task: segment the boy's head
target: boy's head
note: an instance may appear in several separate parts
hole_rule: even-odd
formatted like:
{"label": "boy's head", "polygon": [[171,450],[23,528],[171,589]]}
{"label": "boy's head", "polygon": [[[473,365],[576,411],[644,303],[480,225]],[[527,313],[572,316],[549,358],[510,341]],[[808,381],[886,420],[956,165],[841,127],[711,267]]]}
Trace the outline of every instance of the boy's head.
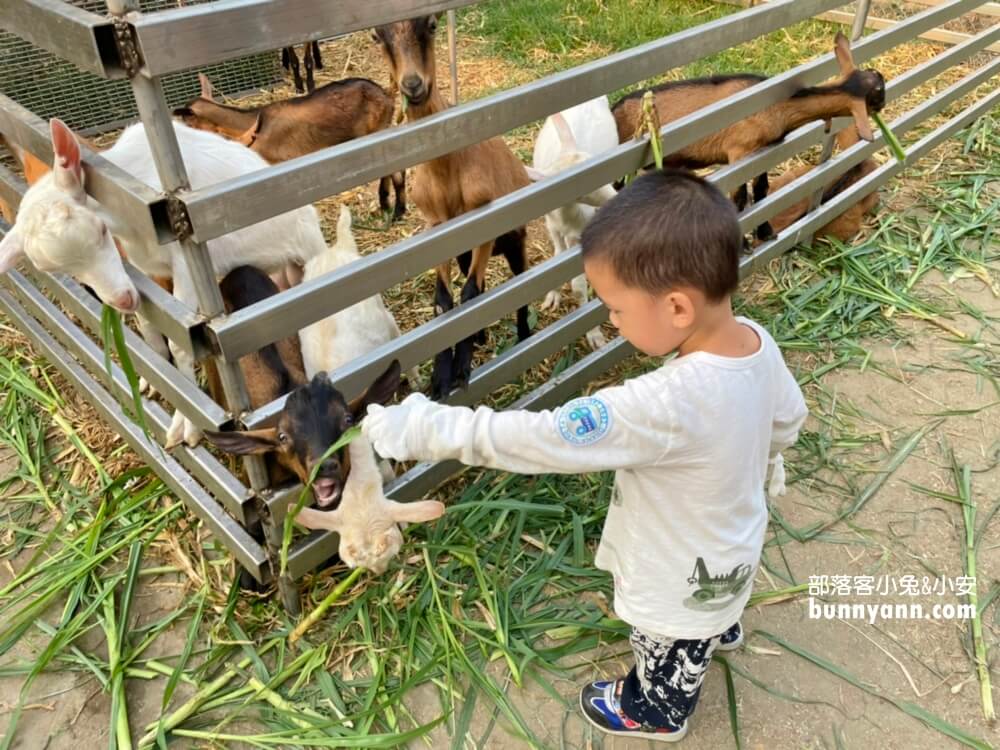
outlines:
{"label": "boy's head", "polygon": [[730,295],[738,285],[739,261],[743,241],[735,205],[712,185],[692,173],[681,170],[666,170],[646,174],[633,181],[599,211],[582,233],[581,244],[586,275],[597,293],[609,309],[611,320],[621,334],[641,351],[658,357],[678,347],[721,307],[728,311]]}

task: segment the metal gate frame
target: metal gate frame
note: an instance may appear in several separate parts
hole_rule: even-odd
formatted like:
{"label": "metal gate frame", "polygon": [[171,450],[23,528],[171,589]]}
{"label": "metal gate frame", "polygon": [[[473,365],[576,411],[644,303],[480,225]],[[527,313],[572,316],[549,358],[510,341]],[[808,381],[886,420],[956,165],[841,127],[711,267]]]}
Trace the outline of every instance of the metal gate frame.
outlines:
{"label": "metal gate frame", "polygon": [[[210,239],[490,137],[845,4],[842,0],[777,0],[440,113],[199,190],[190,190],[160,83],[161,75],[468,4],[475,0],[347,0],[336,4],[305,0],[229,0],[143,15],[133,12],[134,0],[108,0],[109,18],[85,12],[57,0],[0,0],[4,27],[100,76],[129,78],[165,192],[157,192],[85,149],[86,190],[113,212],[164,243],[178,239],[198,285],[199,311],[189,310],[134,269],[129,269],[143,297],[142,310],[165,336],[200,360],[215,356],[233,414],[225,411],[130,331],[125,337],[138,371],[204,429],[253,429],[272,422],[284,398],[250,412],[238,358],[411,277],[651,162],[647,141],[631,141],[577,166],[227,317],[204,243]],[[72,279],[30,271],[5,276],[0,306],[70,381],[91,397],[100,413],[209,527],[258,581],[273,580],[285,507],[302,488],[269,489],[260,457],[246,457],[249,489],[206,450],[181,447],[168,455],[160,446],[170,417],[157,403],[144,402],[154,440],[147,439],[121,407],[131,401],[123,373],[116,366],[110,387],[103,382],[103,351],[40,291],[46,290],[94,333],[99,331],[100,305]],[[332,380],[351,399],[395,357],[408,369],[582,272],[579,247],[540,264],[331,373]],[[709,179],[725,192],[826,138],[823,164],[741,214],[741,227],[747,231],[805,196],[811,196],[885,144],[862,142],[828,160],[831,136],[817,122],[790,133],[783,141],[715,172]],[[801,242],[809,242],[814,231],[1000,103],[996,89],[907,148],[905,165],[892,159],[829,202],[815,208],[741,262],[743,277]],[[836,73],[835,56],[825,54],[662,128],[662,138],[674,151]],[[451,394],[450,403],[473,404],[607,319],[603,305],[595,299],[474,371],[467,389]],[[558,403],[635,350],[620,338],[572,366],[512,405],[521,408],[544,408]],[[854,43],[853,54],[859,63],[986,3],[950,0]],[[888,82],[886,96],[890,102],[1000,40],[999,24]],[[0,95],[0,133],[43,160],[53,158],[46,123]],[[1000,56],[920,104],[890,125],[900,136],[998,74]],[[298,612],[296,581],[337,549],[332,534],[314,532],[291,549],[287,575],[277,581],[285,606]],[[388,493],[400,501],[419,498],[460,469],[454,462],[416,467],[392,483]],[[14,175],[0,168],[0,197],[15,206],[26,186]],[[852,36],[859,38],[869,3],[859,2]],[[247,530],[263,526],[263,544]],[[835,132],[851,122],[835,120]]]}

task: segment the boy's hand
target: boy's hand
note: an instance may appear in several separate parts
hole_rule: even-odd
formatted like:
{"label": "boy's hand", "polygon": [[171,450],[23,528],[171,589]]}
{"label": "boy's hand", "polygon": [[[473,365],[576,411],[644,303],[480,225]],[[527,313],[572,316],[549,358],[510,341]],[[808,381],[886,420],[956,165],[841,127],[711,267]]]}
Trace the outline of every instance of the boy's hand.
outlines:
{"label": "boy's hand", "polygon": [[419,393],[413,393],[399,404],[385,407],[376,404],[368,405],[366,418],[362,422],[362,430],[378,454],[383,457],[399,461],[422,459],[420,426],[425,423],[431,411],[442,407]]}

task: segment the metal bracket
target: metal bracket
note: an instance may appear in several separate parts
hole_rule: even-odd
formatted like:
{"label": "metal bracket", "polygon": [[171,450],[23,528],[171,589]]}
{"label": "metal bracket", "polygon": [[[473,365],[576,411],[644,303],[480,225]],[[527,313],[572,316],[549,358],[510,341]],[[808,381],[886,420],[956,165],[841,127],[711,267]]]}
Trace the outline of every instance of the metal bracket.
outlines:
{"label": "metal bracket", "polygon": [[193,230],[188,213],[184,204],[180,199],[172,195],[167,197],[167,214],[170,225],[178,241],[182,241],[192,236]]}
{"label": "metal bracket", "polygon": [[133,78],[138,74],[143,62],[139,49],[136,35],[133,26],[122,16],[113,14],[112,19],[114,27],[114,37],[121,64],[128,78]]}

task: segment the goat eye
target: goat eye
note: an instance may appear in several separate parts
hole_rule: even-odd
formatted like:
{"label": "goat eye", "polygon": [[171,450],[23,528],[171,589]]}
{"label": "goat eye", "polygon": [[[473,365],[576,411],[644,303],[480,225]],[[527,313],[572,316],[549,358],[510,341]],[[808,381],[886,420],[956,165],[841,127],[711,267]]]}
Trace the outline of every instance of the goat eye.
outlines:
{"label": "goat eye", "polygon": [[281,431],[278,435],[278,439],[279,443],[283,444],[287,444],[289,439],[287,434]]}

